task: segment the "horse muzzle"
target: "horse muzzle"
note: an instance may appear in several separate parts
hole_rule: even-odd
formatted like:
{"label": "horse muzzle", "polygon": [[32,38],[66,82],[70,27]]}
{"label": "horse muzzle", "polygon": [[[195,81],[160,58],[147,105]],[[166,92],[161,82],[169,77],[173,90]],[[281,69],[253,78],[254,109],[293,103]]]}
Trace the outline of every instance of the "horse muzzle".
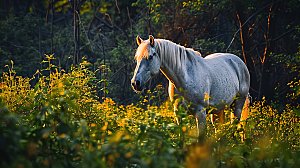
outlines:
{"label": "horse muzzle", "polygon": [[132,88],[137,92],[141,92],[143,89],[141,81],[137,80],[132,80],[131,83]]}

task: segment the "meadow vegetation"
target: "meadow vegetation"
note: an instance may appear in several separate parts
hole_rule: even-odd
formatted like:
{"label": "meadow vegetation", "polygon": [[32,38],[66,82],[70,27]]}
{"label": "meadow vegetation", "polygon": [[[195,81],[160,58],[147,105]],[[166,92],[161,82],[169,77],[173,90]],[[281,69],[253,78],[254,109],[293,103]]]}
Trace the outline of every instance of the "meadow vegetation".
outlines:
{"label": "meadow vegetation", "polygon": [[[139,103],[126,105],[119,104],[109,97],[99,97],[97,93],[101,88],[101,81],[95,77],[95,73],[91,70],[88,62],[84,60],[78,66],[74,66],[67,70],[60,69],[51,63],[55,59],[52,55],[47,55],[42,64],[43,69],[38,70],[31,78],[18,76],[13,67],[13,62],[6,66],[6,70],[1,77],[0,86],[0,167],[150,167],[284,167],[296,167],[300,165],[300,123],[299,104],[293,105],[287,104],[280,114],[277,109],[267,104],[265,100],[252,102],[250,109],[251,113],[245,125],[246,140],[241,142],[239,134],[244,129],[237,129],[237,123],[230,124],[229,118],[230,108],[226,112],[226,124],[213,126],[208,122],[207,138],[203,143],[197,143],[194,117],[189,115],[183,107],[177,113],[180,122],[177,126],[171,102],[158,103],[158,96],[150,96],[162,94],[160,85],[154,91],[141,98]],[[299,96],[299,81],[288,84],[292,88],[298,88],[288,96],[293,97]]]}

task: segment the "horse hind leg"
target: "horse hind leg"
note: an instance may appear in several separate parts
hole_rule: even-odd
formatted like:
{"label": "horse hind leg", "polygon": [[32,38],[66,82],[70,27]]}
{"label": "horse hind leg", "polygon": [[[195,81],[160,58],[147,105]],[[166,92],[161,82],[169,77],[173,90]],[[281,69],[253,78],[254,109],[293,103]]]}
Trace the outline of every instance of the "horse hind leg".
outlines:
{"label": "horse hind leg", "polygon": [[220,125],[225,123],[225,114],[224,109],[221,110],[217,111],[216,113],[210,114],[211,119],[211,123],[212,123],[215,129],[215,133],[217,133],[217,127],[215,123],[217,119]]}
{"label": "horse hind leg", "polygon": [[[231,116],[231,122],[232,124],[236,116],[239,122],[240,120],[240,123],[238,125],[238,129],[240,129],[244,128],[245,124],[245,120],[247,119],[249,111],[249,107],[250,103],[248,96],[244,96],[246,97],[239,97],[235,102],[234,116],[232,113]],[[244,129],[240,134],[242,141],[246,140],[245,139],[245,134]]]}
{"label": "horse hind leg", "polygon": [[246,120],[248,115],[247,111],[249,103],[249,98],[248,100],[247,96],[242,96],[244,97],[239,97],[235,100],[234,105],[234,111],[232,115],[231,113],[231,124],[234,121],[235,117],[240,121]]}
{"label": "horse hind leg", "polygon": [[241,119],[239,120],[244,121],[248,118],[248,117],[250,109],[249,110],[250,106],[250,101],[249,96],[247,96],[242,110]]}
{"label": "horse hind leg", "polygon": [[217,116],[219,119],[220,124],[224,124],[225,122],[225,113],[223,108],[222,110],[220,110],[217,114]]}

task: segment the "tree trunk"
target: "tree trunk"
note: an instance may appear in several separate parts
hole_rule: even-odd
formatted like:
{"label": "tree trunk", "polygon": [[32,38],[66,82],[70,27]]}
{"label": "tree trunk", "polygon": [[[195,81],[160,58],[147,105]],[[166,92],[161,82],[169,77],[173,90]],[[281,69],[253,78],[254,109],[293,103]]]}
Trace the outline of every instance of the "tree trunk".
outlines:
{"label": "tree trunk", "polygon": [[74,42],[74,57],[73,61],[74,65],[78,64],[80,61],[81,60],[80,55],[80,38],[79,27],[79,6],[80,0],[73,0],[73,26]]}

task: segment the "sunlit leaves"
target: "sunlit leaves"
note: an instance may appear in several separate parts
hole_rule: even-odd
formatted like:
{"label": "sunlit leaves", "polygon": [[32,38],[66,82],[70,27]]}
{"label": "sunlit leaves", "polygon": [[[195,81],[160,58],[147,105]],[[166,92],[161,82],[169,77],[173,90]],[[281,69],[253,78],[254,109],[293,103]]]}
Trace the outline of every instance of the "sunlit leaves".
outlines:
{"label": "sunlit leaves", "polygon": [[193,0],[194,1],[187,0],[189,1],[183,1],[182,4],[183,7],[186,8],[190,9],[192,11],[200,11],[204,6],[203,7],[204,1],[202,0],[195,0],[197,1]]}

